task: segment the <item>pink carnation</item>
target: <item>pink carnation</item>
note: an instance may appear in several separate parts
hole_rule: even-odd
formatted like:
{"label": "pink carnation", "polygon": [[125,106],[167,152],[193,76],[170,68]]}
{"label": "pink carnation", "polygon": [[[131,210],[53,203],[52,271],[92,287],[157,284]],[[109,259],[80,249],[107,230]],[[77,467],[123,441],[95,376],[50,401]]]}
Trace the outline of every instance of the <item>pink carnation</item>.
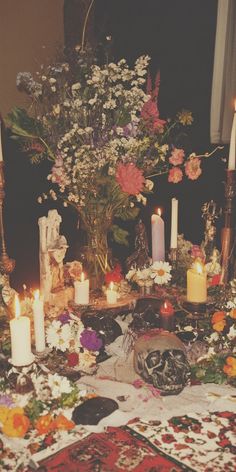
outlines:
{"label": "pink carnation", "polygon": [[145,179],[143,175],[143,171],[139,169],[132,163],[125,164],[119,163],[117,168],[116,175],[116,179],[120,186],[123,192],[127,193],[130,195],[137,195],[142,191],[144,187]]}
{"label": "pink carnation", "polygon": [[185,165],[185,172],[187,176],[190,180],[196,180],[201,175],[202,171],[201,167],[200,166],[201,162],[199,158],[195,157],[189,159]]}
{"label": "pink carnation", "polygon": [[181,169],[177,167],[173,167],[175,168],[170,169],[168,177],[168,182],[173,183],[177,183],[181,181],[183,177],[183,173]]}
{"label": "pink carnation", "polygon": [[172,165],[177,166],[175,165],[180,165],[182,164],[184,159],[185,153],[183,149],[174,148],[169,159],[169,161]]}

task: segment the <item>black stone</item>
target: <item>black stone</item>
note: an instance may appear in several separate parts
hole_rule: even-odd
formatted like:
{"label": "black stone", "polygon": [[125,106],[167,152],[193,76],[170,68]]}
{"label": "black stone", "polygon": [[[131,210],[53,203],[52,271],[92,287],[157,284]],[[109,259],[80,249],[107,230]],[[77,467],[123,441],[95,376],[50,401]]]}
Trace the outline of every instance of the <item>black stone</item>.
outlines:
{"label": "black stone", "polygon": [[123,334],[120,326],[113,318],[106,314],[101,313],[95,314],[86,314],[86,313],[81,316],[81,319],[85,327],[86,328],[90,328],[96,331],[103,340],[104,345],[107,345],[115,341],[116,338]]}
{"label": "black stone", "polygon": [[104,397],[96,397],[88,400],[83,403],[75,408],[72,414],[72,419],[75,424],[90,425],[97,425],[101,419],[109,415],[119,408],[119,407],[116,401],[112,399]]}

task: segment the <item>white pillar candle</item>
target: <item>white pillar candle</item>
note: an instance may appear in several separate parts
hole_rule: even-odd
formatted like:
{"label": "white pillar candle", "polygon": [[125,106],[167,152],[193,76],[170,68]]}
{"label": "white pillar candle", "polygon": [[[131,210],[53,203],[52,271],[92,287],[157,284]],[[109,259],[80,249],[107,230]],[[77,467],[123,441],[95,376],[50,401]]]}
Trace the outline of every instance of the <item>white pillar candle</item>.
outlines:
{"label": "white pillar candle", "polygon": [[165,231],[163,218],[162,220],[161,216],[161,212],[159,208],[158,210],[158,214],[154,214],[151,216],[152,238],[152,261],[153,263],[157,261],[164,261],[165,259],[165,242],[164,231]]}
{"label": "white pillar candle", "polygon": [[34,324],[35,346],[36,352],[42,352],[46,349],[45,342],[45,335],[44,314],[44,302],[42,298],[40,298],[39,294],[39,290],[38,290],[34,292],[33,312]]}
{"label": "white pillar candle", "polygon": [[86,305],[89,304],[89,279],[85,279],[84,273],[82,271],[81,277],[81,281],[75,281],[74,284],[75,293],[74,296],[74,300],[76,304]]}
{"label": "white pillar candle", "polygon": [[172,249],[176,249],[177,247],[178,226],[178,201],[176,198],[172,198],[172,202],[171,221],[171,233],[170,248]]}
{"label": "white pillar candle", "polygon": [[187,272],[187,301],[194,303],[205,303],[207,299],[207,274],[203,265],[199,262],[195,262],[192,267]]}
{"label": "white pillar candle", "polygon": [[235,109],[232,126],[231,133],[230,143],[229,154],[228,166],[228,170],[235,170],[236,166],[236,99],[235,102]]}
{"label": "white pillar candle", "polygon": [[108,289],[107,288],[106,296],[108,305],[109,304],[116,304],[117,302],[117,292],[118,291],[114,290],[114,286],[113,282],[111,282]]}
{"label": "white pillar candle", "polygon": [[2,130],[1,121],[1,117],[0,120],[0,162],[3,161],[2,146]]}
{"label": "white pillar candle", "polygon": [[25,366],[33,363],[34,357],[31,351],[31,342],[30,323],[30,319],[25,316],[20,316],[20,305],[18,295],[15,298],[15,318],[10,321],[11,348],[11,361],[14,366]]}

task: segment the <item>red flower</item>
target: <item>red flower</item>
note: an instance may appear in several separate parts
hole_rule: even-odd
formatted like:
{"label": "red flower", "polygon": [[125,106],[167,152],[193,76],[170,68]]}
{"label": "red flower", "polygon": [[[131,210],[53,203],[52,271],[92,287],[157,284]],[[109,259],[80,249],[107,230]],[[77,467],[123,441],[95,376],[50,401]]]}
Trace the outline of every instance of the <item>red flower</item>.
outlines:
{"label": "red flower", "polygon": [[221,277],[221,274],[217,274],[212,277],[210,285],[213,286],[219,285]]}
{"label": "red flower", "polygon": [[119,283],[123,278],[121,271],[122,271],[121,266],[118,264],[117,264],[112,271],[106,273],[105,276],[105,281],[108,286],[111,282],[115,283]]}
{"label": "red flower", "polygon": [[230,441],[226,438],[222,440],[217,443],[220,447],[225,447],[230,446],[231,442],[230,444]]}
{"label": "red flower", "polygon": [[193,438],[189,437],[186,437],[185,440],[186,443],[191,443],[195,442]]}
{"label": "red flower", "polygon": [[68,365],[69,367],[73,367],[77,365],[79,360],[79,355],[76,353],[70,353],[67,355],[67,359]]}
{"label": "red flower", "polygon": [[168,182],[173,183],[177,183],[181,181],[183,177],[183,173],[181,169],[179,167],[175,167],[171,169],[170,169],[168,177]]}
{"label": "red flower", "polygon": [[119,163],[117,168],[116,175],[116,179],[120,186],[123,192],[127,193],[130,195],[137,195],[142,191],[144,187],[145,179],[143,175],[143,171],[138,168],[132,163],[125,164]]}

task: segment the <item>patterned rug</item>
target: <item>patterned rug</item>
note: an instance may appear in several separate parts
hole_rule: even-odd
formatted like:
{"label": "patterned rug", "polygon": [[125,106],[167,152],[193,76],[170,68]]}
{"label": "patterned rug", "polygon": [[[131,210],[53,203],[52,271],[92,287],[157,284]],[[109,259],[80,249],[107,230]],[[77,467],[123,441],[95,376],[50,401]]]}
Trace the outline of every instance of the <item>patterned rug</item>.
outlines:
{"label": "patterned rug", "polygon": [[161,422],[157,420],[146,422],[135,420],[127,426],[120,428],[109,427],[106,432],[98,434],[94,433],[40,462],[39,472],[156,472],[232,472],[236,472],[236,414],[226,411],[202,414],[195,414],[175,417]]}

